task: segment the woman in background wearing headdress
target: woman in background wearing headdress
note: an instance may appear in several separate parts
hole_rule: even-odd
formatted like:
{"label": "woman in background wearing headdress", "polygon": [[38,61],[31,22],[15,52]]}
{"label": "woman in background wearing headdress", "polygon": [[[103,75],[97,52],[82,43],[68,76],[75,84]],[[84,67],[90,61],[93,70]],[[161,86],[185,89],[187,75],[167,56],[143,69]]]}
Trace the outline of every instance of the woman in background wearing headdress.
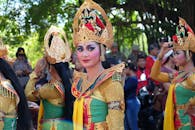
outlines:
{"label": "woman in background wearing headdress", "polygon": [[[102,65],[102,61],[104,60],[105,47],[111,47],[113,42],[113,37],[112,26],[107,17],[103,9],[96,3],[91,0],[85,0],[76,14],[74,18],[73,29],[73,41],[76,48],[76,52],[79,60],[82,65],[85,69],[87,73],[79,72],[74,72],[74,81],[72,87],[72,93],[76,99],[74,103],[73,119],[74,125],[74,130],[84,130],[82,129],[91,130],[124,130],[124,102],[123,81],[121,76],[123,69],[125,65],[122,63],[112,67],[108,69],[104,69]],[[101,19],[99,18],[103,18],[105,23]]]}
{"label": "woman in background wearing headdress", "polygon": [[30,130],[31,122],[27,104],[26,98],[23,90],[16,76],[16,75],[11,67],[6,60],[2,58],[6,55],[7,55],[7,50],[5,46],[1,43],[0,50],[0,129],[3,130]]}
{"label": "woman in background wearing headdress", "polygon": [[72,129],[72,125],[67,121],[70,121],[72,117],[71,108],[72,110],[71,101],[71,84],[70,79],[71,79],[69,70],[68,61],[70,60],[71,52],[64,31],[52,25],[47,32],[44,39],[45,53],[46,53],[44,57],[38,61],[34,70],[30,75],[30,79],[26,87],[25,91],[26,95],[29,100],[34,101],[41,100],[38,119],[38,130],[61,130],[65,129],[70,130]]}
{"label": "woman in background wearing headdress", "polygon": [[[165,111],[164,126],[164,130],[187,130],[194,129],[195,123],[195,108],[194,110],[195,102],[195,81],[194,83],[195,77],[195,37],[193,31],[185,21],[184,19],[180,18],[179,20],[179,24],[177,27],[176,32],[177,32],[175,36],[173,36],[173,43],[164,43],[158,56],[158,60],[156,61],[155,62],[152,68],[151,75],[152,78],[161,82],[171,82],[166,103]],[[174,59],[176,66],[180,67],[181,68],[179,72],[173,73],[169,73],[161,72],[160,69],[162,59],[164,55],[168,50],[172,49],[172,45],[173,45],[174,53]]]}
{"label": "woman in background wearing headdress", "polygon": [[26,56],[24,48],[20,47],[19,47],[16,53],[16,58],[17,58],[13,64],[13,69],[15,72],[18,78],[23,89],[24,89],[29,79],[29,75],[32,71],[32,68],[28,61],[27,56]]}

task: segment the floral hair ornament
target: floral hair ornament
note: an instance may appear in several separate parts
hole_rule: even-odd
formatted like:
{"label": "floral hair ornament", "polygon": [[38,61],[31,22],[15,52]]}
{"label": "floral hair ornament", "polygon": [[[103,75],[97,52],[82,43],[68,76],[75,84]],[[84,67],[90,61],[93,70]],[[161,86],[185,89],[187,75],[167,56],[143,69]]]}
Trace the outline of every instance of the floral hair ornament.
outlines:
{"label": "floral hair ornament", "polygon": [[190,51],[194,52],[195,54],[195,36],[193,30],[191,28],[183,18],[179,17],[179,24],[176,29],[176,35],[175,35],[172,37],[173,41],[173,46],[174,50],[185,50],[187,55],[187,59],[189,60],[190,59],[189,52]]}
{"label": "floral hair ornament", "polygon": [[113,33],[112,26],[103,8],[101,8],[98,4],[91,0],[85,0],[77,12],[74,18],[73,27],[73,42],[76,47],[78,44],[79,43],[85,43],[90,41],[94,41],[98,43],[102,44],[109,48],[111,48],[113,41]]}
{"label": "floral hair ornament", "polygon": [[68,41],[67,40],[65,32],[61,29],[57,27],[52,25],[47,32],[44,38],[44,42],[45,54],[47,59],[49,63],[53,64],[61,62],[68,62],[70,60],[71,56],[71,52]]}
{"label": "floral hair ornament", "polygon": [[2,57],[8,54],[7,48],[6,47],[3,43],[2,39],[0,37],[0,57]]}

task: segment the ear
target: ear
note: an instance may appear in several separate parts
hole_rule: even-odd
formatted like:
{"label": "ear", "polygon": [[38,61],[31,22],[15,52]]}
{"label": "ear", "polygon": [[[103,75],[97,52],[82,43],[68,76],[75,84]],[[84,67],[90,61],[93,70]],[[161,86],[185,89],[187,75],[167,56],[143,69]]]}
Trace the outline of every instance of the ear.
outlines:
{"label": "ear", "polygon": [[100,55],[100,59],[101,61],[105,61],[105,56],[106,48],[102,45],[104,44],[100,44],[100,53],[101,51]]}
{"label": "ear", "polygon": [[193,52],[189,51],[189,58],[192,59],[192,53]]}

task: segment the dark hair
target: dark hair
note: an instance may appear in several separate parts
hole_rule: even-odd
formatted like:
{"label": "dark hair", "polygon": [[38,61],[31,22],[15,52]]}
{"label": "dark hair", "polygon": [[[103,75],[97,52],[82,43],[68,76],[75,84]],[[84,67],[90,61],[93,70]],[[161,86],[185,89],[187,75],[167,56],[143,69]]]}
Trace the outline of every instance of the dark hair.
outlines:
{"label": "dark hair", "polygon": [[139,52],[137,57],[137,61],[140,59],[146,59],[147,55],[143,52]]}
{"label": "dark hair", "polygon": [[31,120],[30,111],[28,109],[27,101],[25,96],[24,91],[18,80],[16,75],[11,67],[6,61],[1,58],[0,59],[0,71],[4,76],[5,78],[10,80],[12,84],[20,99],[20,101],[18,105],[17,114],[18,117],[17,122],[17,129],[20,130],[29,130],[31,125]]}
{"label": "dark hair", "polygon": [[159,42],[168,42],[168,37],[161,37],[159,40]]}
{"label": "dark hair", "polygon": [[[69,121],[72,121],[73,106],[74,98],[71,92],[71,75],[69,67],[69,65],[66,61],[65,63],[59,62],[61,63],[56,63],[53,65],[56,70],[62,81],[62,83],[64,87],[65,91],[65,119]],[[49,39],[49,47],[51,44],[51,42],[53,38],[52,34]]]}
{"label": "dark hair", "polygon": [[23,47],[19,47],[17,50],[16,55],[16,57],[21,56],[21,55],[25,57],[26,60],[27,58],[27,57],[25,53],[25,51]]}
{"label": "dark hair", "polygon": [[126,68],[128,68],[133,71],[136,72],[137,70],[137,69],[136,65],[131,62],[126,64]]}
{"label": "dark hair", "polygon": [[51,42],[53,38],[53,37],[52,33],[49,38],[49,44],[48,42],[49,48],[51,46]]}
{"label": "dark hair", "polygon": [[150,44],[148,48],[148,52],[149,52],[154,49],[157,48],[159,48],[158,44],[155,42],[151,44]]}

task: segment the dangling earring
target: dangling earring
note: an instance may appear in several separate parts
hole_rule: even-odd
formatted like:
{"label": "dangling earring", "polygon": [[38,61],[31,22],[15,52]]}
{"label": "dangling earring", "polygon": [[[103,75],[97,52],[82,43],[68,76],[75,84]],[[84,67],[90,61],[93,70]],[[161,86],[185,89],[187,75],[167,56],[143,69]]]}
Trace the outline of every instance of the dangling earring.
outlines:
{"label": "dangling earring", "polygon": [[104,44],[100,44],[100,50],[101,54],[100,55],[100,59],[101,61],[105,61],[105,54],[104,56],[105,52],[105,49],[103,45]]}
{"label": "dangling earring", "polygon": [[190,61],[190,57],[189,50],[186,50],[186,52],[187,62]]}

